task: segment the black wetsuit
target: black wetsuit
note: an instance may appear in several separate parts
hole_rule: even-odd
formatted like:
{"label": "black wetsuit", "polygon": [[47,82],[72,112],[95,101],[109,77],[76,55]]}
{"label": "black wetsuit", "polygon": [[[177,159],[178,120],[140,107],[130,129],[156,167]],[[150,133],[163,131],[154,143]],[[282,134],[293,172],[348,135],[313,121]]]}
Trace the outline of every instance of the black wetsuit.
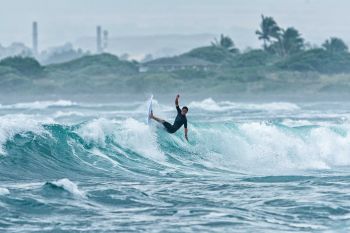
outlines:
{"label": "black wetsuit", "polygon": [[163,124],[166,129],[169,133],[175,133],[183,124],[185,129],[186,127],[187,129],[187,120],[186,116],[185,116],[181,114],[181,110],[178,105],[177,107],[176,105],[177,113],[178,113],[176,117],[173,125],[172,125],[168,122],[165,121]]}

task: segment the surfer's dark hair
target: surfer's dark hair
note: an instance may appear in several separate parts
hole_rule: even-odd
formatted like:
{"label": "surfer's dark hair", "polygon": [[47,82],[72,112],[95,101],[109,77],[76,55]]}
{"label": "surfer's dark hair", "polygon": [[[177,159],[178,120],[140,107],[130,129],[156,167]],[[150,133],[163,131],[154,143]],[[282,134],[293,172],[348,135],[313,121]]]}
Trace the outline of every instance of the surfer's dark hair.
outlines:
{"label": "surfer's dark hair", "polygon": [[188,113],[188,108],[189,107],[185,106],[181,109],[186,109]]}

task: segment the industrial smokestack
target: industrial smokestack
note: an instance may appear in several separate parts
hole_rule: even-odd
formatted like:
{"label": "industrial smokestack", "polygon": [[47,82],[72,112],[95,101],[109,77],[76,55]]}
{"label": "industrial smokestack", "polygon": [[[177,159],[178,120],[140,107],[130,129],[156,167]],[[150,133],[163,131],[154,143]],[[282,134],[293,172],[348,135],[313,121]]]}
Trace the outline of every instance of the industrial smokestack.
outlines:
{"label": "industrial smokestack", "polygon": [[37,22],[33,22],[32,27],[32,44],[33,42],[32,47],[33,54],[36,58],[38,55],[38,26]]}
{"label": "industrial smokestack", "polygon": [[97,52],[98,54],[103,52],[102,43],[102,31],[101,26],[97,26],[97,42],[96,40],[97,44]]}

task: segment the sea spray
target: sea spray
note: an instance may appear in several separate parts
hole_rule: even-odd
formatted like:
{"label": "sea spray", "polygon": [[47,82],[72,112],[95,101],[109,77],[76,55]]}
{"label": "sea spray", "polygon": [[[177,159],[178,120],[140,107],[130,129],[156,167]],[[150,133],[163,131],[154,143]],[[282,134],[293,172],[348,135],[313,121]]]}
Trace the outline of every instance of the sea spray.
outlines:
{"label": "sea spray", "polygon": [[10,194],[10,191],[6,188],[4,188],[0,187],[0,195],[6,195]]}
{"label": "sea spray", "polygon": [[[146,112],[142,110],[146,103],[135,102],[127,103],[82,103],[46,105],[45,101],[41,102],[42,106],[0,107],[0,141],[4,156],[0,156],[0,216],[7,221],[0,221],[0,230],[4,232],[53,231],[161,231],[169,231],[169,223],[176,232],[210,231],[215,228],[220,232],[234,229],[239,232],[253,231],[257,229],[266,232],[296,231],[300,232],[337,230],[346,232],[350,229],[348,199],[350,176],[349,164],[350,103],[289,103],[285,102],[241,103],[230,100],[219,101],[212,99],[182,104],[191,105],[188,116],[189,142],[184,139],[183,128],[174,134],[167,134],[162,125],[155,122],[150,126],[145,124]],[[158,114],[170,123],[177,114],[173,103],[160,103],[154,106]]]}

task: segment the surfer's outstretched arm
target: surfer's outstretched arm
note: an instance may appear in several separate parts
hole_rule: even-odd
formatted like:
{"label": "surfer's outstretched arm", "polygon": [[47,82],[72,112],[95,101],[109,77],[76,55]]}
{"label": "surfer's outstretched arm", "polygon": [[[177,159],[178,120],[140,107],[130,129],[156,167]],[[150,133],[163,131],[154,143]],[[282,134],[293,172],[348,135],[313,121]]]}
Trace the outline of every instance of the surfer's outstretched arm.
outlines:
{"label": "surfer's outstretched arm", "polygon": [[160,123],[164,123],[166,121],[153,115],[153,111],[151,111],[150,118]]}
{"label": "surfer's outstretched arm", "polygon": [[188,135],[187,132],[188,134],[188,129],[186,128],[184,128],[185,136],[185,137],[188,142]]}

